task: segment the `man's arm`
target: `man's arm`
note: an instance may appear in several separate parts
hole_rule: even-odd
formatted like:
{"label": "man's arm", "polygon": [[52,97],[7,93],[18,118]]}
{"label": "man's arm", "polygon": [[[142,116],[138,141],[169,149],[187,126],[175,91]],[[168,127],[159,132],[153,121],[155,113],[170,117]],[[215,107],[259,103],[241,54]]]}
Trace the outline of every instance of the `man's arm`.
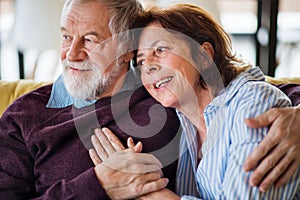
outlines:
{"label": "man's arm", "polygon": [[[252,128],[259,128],[271,125],[268,135],[265,138],[254,150],[244,163],[244,169],[247,171],[254,170],[250,180],[251,185],[255,186],[259,186],[261,191],[265,191],[275,182],[276,186],[280,186],[287,182],[288,179],[293,175],[300,165],[300,157],[298,156],[300,153],[300,126],[299,122],[300,118],[300,110],[299,106],[300,102],[300,85],[292,84],[277,85],[277,87],[283,91],[292,101],[294,106],[298,106],[299,107],[287,108],[274,108],[253,119],[246,119],[245,121],[248,126]],[[258,165],[259,160],[263,161]]]}
{"label": "man's arm", "polygon": [[[0,120],[0,195],[1,199],[7,199],[5,200],[16,199],[67,199],[71,198],[84,199],[109,199],[108,197],[100,185],[92,167],[76,175],[71,179],[65,179],[55,180],[58,178],[53,174],[53,181],[45,189],[45,183],[49,180],[43,180],[44,174],[35,173],[43,163],[36,162],[37,154],[30,153],[28,145],[26,142],[27,138],[22,135],[20,127],[13,116],[5,113]],[[55,168],[63,167],[65,163],[52,163],[52,166],[49,166],[49,171],[51,171],[50,167]],[[71,171],[75,169],[67,169]]]}

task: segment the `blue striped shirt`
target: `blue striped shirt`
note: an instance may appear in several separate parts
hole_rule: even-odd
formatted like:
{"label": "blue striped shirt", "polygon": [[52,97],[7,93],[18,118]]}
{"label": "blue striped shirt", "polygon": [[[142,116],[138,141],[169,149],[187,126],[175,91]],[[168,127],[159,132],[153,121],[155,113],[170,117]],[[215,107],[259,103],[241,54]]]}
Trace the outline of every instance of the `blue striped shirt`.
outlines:
{"label": "blue striped shirt", "polygon": [[245,159],[262,140],[268,132],[268,128],[251,129],[246,126],[244,119],[257,116],[272,107],[277,107],[290,106],[291,102],[281,91],[271,85],[264,82],[264,74],[257,68],[253,68],[248,71],[241,74],[225,88],[224,92],[213,99],[211,103],[206,107],[203,116],[205,120],[207,132],[207,137],[201,148],[202,154],[202,159],[197,164],[197,131],[194,125],[181,113],[177,112],[183,127],[183,132],[180,145],[180,155],[177,173],[177,192],[181,197],[182,200],[195,199],[278,199],[291,199],[299,197],[299,178],[300,170],[297,171],[287,184],[279,188],[271,187],[266,193],[261,193],[257,187],[252,187],[248,184],[251,173],[246,173],[243,168],[243,164]]}

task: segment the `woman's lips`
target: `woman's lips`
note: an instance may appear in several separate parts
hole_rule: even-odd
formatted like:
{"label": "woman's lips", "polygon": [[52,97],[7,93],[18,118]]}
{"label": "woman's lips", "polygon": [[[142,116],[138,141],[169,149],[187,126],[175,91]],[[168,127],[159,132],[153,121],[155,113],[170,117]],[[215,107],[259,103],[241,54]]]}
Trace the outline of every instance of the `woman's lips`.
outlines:
{"label": "woman's lips", "polygon": [[166,87],[169,82],[173,80],[174,77],[173,76],[169,76],[169,77],[164,78],[156,82],[154,85],[155,88],[158,89],[165,87]]}

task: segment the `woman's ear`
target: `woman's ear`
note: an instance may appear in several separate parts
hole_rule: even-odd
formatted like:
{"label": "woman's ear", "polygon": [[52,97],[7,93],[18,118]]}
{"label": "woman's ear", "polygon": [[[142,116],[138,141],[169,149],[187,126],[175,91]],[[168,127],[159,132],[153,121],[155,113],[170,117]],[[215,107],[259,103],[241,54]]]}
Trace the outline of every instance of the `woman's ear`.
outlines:
{"label": "woman's ear", "polygon": [[132,51],[129,52],[124,55],[124,62],[126,63],[130,62],[131,58],[132,60],[134,56],[134,52]]}
{"label": "woman's ear", "polygon": [[204,42],[201,46],[203,49],[208,55],[213,62],[214,54],[214,49],[211,43],[207,42]]}

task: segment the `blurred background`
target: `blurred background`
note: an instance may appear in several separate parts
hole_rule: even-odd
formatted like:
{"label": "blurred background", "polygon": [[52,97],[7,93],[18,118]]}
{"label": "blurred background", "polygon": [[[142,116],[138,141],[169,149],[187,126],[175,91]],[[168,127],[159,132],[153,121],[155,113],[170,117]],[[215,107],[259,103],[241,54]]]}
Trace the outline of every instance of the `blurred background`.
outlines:
{"label": "blurred background", "polygon": [[[155,4],[165,7],[175,3],[190,3],[198,5],[209,11],[230,35],[233,42],[233,47],[236,53],[253,64],[261,67],[265,74],[277,77],[300,77],[300,0],[185,0],[140,0],[145,7],[149,7]],[[59,60],[60,28],[60,16],[64,0],[0,0],[0,79],[5,80],[12,81],[20,79],[33,79],[39,81],[52,81],[56,79],[61,71]]]}

